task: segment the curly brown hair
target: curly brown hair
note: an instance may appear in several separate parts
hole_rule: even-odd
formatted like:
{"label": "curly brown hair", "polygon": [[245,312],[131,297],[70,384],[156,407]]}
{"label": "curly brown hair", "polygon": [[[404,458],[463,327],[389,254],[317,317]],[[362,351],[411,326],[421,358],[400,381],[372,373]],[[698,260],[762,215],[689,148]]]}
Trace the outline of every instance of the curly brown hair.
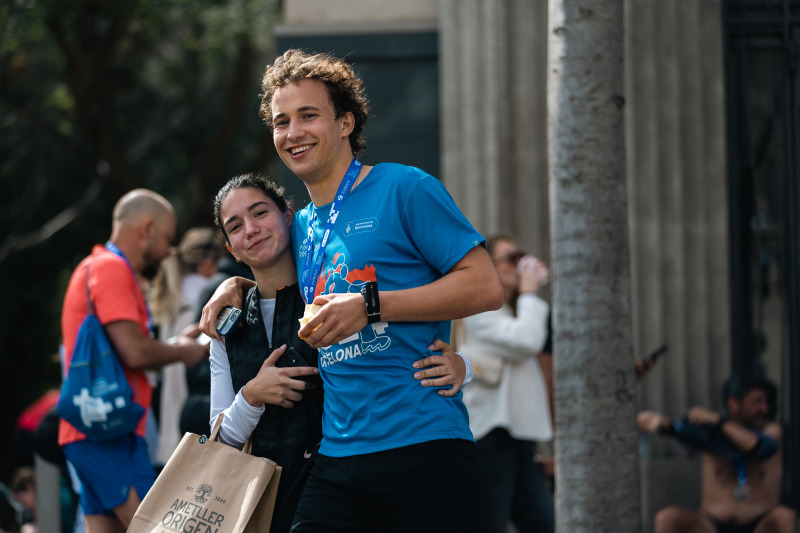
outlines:
{"label": "curly brown hair", "polygon": [[262,79],[262,90],[259,114],[271,130],[274,126],[272,116],[271,105],[275,92],[289,83],[297,83],[305,79],[314,79],[323,82],[327,88],[337,119],[347,112],[351,112],[355,120],[353,131],[348,137],[353,154],[356,155],[367,146],[362,133],[368,118],[369,106],[363,87],[363,81],[356,76],[350,64],[329,54],[310,54],[298,49],[290,49],[276,59],[272,65],[268,66]]}

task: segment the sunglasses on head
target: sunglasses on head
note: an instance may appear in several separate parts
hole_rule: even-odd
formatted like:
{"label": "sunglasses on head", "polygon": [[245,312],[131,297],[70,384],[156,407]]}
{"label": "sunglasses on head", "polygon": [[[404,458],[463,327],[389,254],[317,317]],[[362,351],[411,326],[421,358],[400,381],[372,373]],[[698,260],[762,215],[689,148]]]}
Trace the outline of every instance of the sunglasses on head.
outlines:
{"label": "sunglasses on head", "polygon": [[506,255],[499,258],[494,261],[495,265],[507,263],[517,264],[526,253],[522,251],[518,251]]}

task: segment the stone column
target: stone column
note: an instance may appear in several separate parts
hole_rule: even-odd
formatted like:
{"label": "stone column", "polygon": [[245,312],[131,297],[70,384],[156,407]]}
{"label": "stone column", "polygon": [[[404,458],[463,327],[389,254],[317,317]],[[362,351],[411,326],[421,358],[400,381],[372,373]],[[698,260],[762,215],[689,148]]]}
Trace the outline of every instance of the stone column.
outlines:
{"label": "stone column", "polygon": [[[694,404],[721,409],[720,387],[730,370],[729,281],[728,232],[725,151],[724,86],[720,1],[683,2],[679,0],[652,2],[628,0],[626,23],[627,161],[629,182],[634,324],[634,343],[640,356],[666,341],[670,350],[641,382],[640,405],[676,416]],[[644,531],[651,531],[654,511],[669,504],[699,506],[699,461],[689,457],[684,448],[666,438],[644,438],[651,455],[642,459]]]}
{"label": "stone column", "polygon": [[546,138],[546,96],[545,91],[547,3],[527,0],[440,0],[441,127],[443,134],[442,179],[459,205],[477,228],[485,234],[509,231],[519,237],[521,246],[542,258],[549,258]]}

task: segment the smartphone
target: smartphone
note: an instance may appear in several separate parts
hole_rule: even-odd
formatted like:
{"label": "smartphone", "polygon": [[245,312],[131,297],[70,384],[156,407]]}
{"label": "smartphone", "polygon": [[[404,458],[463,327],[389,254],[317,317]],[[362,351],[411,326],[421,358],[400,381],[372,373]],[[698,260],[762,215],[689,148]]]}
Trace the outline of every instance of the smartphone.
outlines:
{"label": "smartphone", "polygon": [[[294,347],[290,346],[282,358],[283,362],[281,366],[294,367],[300,367],[313,366],[308,364]],[[318,373],[317,375],[299,376],[295,378],[303,381],[312,382],[322,381]]]}
{"label": "smartphone", "polygon": [[215,324],[216,330],[221,336],[226,337],[231,333],[242,318],[242,312],[240,309],[230,306],[226,306],[220,313],[217,318]]}
{"label": "smartphone", "polygon": [[649,354],[644,358],[644,362],[647,364],[655,362],[658,358],[667,352],[668,348],[668,344],[665,343]]}

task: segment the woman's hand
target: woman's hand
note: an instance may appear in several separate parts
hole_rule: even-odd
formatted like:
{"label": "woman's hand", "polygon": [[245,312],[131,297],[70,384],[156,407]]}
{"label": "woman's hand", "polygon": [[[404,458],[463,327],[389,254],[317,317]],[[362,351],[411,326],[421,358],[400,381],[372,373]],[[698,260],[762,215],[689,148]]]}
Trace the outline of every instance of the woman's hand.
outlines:
{"label": "woman's hand", "polygon": [[450,345],[439,339],[437,339],[427,348],[432,351],[441,351],[442,355],[433,355],[421,360],[414,362],[412,366],[416,369],[422,369],[414,373],[414,379],[421,380],[421,387],[441,387],[451,385],[450,389],[439,390],[438,394],[442,396],[453,396],[459,391],[466,376],[466,366],[461,356],[457,355]]}
{"label": "woman's hand", "polygon": [[518,285],[518,289],[520,293],[537,293],[541,286],[547,282],[549,275],[549,269],[546,263],[529,254],[522,257],[518,264],[518,274],[519,278]]}
{"label": "woman's hand", "polygon": [[318,374],[318,369],[314,367],[276,367],[277,361],[288,350],[285,344],[272,352],[262,365],[257,375],[242,388],[242,395],[247,402],[255,407],[259,407],[263,404],[277,405],[286,408],[290,408],[303,397],[301,391],[313,388],[314,384],[298,379],[300,377]]}

